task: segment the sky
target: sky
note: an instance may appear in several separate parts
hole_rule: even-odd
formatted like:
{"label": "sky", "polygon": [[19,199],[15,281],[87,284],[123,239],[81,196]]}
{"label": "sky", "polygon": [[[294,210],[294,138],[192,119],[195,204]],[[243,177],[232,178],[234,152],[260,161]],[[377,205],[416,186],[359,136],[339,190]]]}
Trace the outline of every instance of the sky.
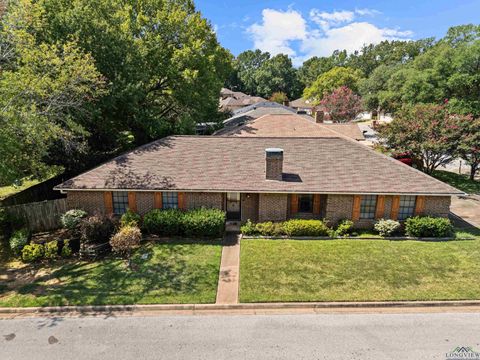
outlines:
{"label": "sky", "polygon": [[267,0],[195,0],[196,7],[211,23],[221,44],[236,55],[243,51],[257,48],[263,51],[267,51],[274,55],[280,53],[288,54],[297,66],[312,56],[327,56],[337,49],[346,49],[350,52],[360,48],[364,44],[396,39],[413,40],[428,37],[442,38],[450,26],[471,23],[480,23],[480,0],[433,0],[429,1],[415,0],[390,1],[308,0],[301,1]]}

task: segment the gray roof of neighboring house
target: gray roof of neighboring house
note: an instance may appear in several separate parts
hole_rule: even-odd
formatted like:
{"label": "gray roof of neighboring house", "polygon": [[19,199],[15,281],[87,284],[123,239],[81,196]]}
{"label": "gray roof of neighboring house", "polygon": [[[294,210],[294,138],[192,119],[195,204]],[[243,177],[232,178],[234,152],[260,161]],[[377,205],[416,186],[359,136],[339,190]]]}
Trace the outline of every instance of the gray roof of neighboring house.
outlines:
{"label": "gray roof of neighboring house", "polygon": [[302,97],[302,98],[297,99],[290,102],[289,105],[291,107],[297,108],[301,108],[310,109],[316,107],[310,102],[306,102],[309,101]]}
{"label": "gray roof of neighboring house", "polygon": [[[462,194],[462,192],[398,161],[376,152],[354,141],[343,138],[296,138],[191,136],[172,136],[149,143],[56,186],[60,190],[99,190],[201,191],[225,192],[230,191],[253,192],[363,194],[402,194],[445,195]],[[265,148],[283,148],[283,180],[266,180],[265,175]]]}

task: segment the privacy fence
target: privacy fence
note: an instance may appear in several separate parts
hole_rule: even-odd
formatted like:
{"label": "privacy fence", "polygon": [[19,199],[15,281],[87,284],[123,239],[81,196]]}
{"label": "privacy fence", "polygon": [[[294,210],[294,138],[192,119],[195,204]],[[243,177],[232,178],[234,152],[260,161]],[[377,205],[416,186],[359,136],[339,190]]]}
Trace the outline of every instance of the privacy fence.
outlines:
{"label": "privacy fence", "polygon": [[60,227],[60,216],[67,211],[66,198],[59,199],[38,202],[28,203],[17,205],[4,207],[7,211],[9,213],[13,215],[24,219],[27,227],[32,231],[45,231],[54,229]]}

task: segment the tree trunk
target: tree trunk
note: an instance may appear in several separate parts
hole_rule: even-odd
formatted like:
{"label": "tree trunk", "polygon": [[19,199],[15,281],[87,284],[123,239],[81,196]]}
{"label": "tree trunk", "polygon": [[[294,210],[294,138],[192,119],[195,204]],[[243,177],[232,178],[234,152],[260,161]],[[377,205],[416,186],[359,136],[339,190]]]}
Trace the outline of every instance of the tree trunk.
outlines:
{"label": "tree trunk", "polygon": [[473,164],[471,165],[470,176],[470,180],[475,180],[475,176],[478,169],[478,164]]}

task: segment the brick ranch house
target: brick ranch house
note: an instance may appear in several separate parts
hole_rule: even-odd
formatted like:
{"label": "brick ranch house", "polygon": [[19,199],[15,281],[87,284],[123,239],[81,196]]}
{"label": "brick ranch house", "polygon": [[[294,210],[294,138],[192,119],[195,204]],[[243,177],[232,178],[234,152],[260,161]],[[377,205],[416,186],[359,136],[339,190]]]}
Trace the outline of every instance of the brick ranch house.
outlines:
{"label": "brick ranch house", "polygon": [[67,194],[68,208],[81,208],[90,213],[96,212],[121,214],[129,208],[143,215],[152,209],[212,207],[226,210],[228,219],[240,221],[280,221],[292,218],[326,218],[332,225],[343,219],[353,219],[357,227],[369,227],[378,217],[402,220],[410,216],[421,214],[444,217],[448,216],[451,196],[464,193],[448,185],[393,159],[378,153],[354,141],[339,137],[302,138],[195,136],[172,136],[155,141],[133,150],[59,185],[55,189]]}

